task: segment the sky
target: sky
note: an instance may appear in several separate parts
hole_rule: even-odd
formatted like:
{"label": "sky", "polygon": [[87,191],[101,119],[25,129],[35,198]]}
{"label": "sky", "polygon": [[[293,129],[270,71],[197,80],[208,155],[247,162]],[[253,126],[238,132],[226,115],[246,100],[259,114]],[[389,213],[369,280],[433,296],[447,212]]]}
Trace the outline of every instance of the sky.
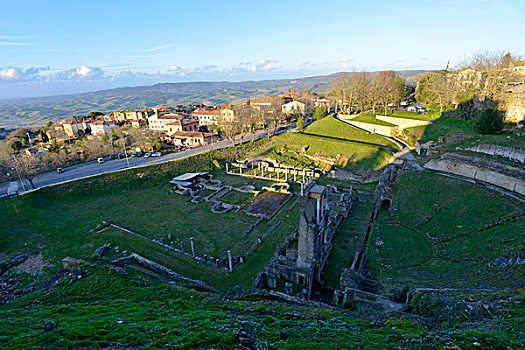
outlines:
{"label": "sky", "polygon": [[289,79],[348,71],[362,71],[422,69],[442,69],[449,63],[453,67],[470,55],[482,51],[509,52],[523,56],[525,52],[525,0],[369,0],[281,1],[193,0],[150,1],[140,0],[77,0],[58,1],[0,0],[0,98],[31,97],[93,91],[117,87],[147,85],[164,82],[261,80],[282,78]]}

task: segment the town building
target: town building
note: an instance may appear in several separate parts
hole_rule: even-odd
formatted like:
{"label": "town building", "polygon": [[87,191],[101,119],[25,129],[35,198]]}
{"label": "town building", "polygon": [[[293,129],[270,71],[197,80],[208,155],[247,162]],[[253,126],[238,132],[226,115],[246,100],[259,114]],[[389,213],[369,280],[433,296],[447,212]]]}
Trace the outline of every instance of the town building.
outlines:
{"label": "town building", "polygon": [[109,121],[108,121],[99,120],[95,121],[90,124],[91,128],[91,134],[95,136],[102,136],[110,132],[112,128],[116,126],[113,122]]}
{"label": "town building", "polygon": [[199,121],[199,126],[201,126],[218,125],[220,117],[220,111],[218,110],[199,110],[191,113],[191,118]]}
{"label": "town building", "polygon": [[235,113],[233,109],[228,108],[224,108],[220,110],[220,112],[221,120],[224,121],[233,122],[235,119]]}
{"label": "town building", "polygon": [[188,119],[180,119],[182,120],[177,120],[173,122],[165,124],[166,129],[164,132],[169,135],[171,135],[178,131],[194,131],[192,132],[198,131],[199,127],[199,122],[198,120]]}
{"label": "town building", "polygon": [[163,132],[168,132],[168,128],[167,128],[166,124],[173,123],[183,118],[183,116],[179,114],[168,114],[162,115],[154,114],[148,118],[148,121],[149,129],[156,131]]}
{"label": "town building", "polygon": [[210,144],[216,142],[218,137],[217,133],[210,133],[190,131],[177,131],[170,135],[172,142],[175,146],[192,148]]}
{"label": "town building", "polygon": [[306,104],[298,101],[293,101],[288,103],[287,103],[282,106],[282,113],[287,114],[305,114],[306,108]]}

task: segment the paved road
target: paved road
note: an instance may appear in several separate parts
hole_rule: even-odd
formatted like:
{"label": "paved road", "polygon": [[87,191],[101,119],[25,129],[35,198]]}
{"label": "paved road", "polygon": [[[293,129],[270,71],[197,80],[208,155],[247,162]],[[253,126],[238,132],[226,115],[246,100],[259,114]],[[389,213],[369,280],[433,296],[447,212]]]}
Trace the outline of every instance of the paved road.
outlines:
{"label": "paved road", "polygon": [[[46,186],[79,179],[85,178],[90,176],[113,172],[128,168],[128,160],[129,162],[129,168],[142,167],[173,161],[199,154],[203,154],[215,149],[225,148],[231,146],[232,142],[228,140],[224,140],[212,144],[180,152],[168,154],[161,157],[156,157],[144,158],[144,157],[110,160],[106,159],[104,163],[100,164],[96,161],[92,161],[85,163],[69,167],[64,169],[64,173],[60,174],[54,171],[49,172],[38,175],[32,180],[36,188],[40,188]],[[25,179],[23,182],[19,181],[14,181],[0,184],[0,198],[3,198],[16,195],[31,189],[29,182]],[[256,141],[268,135],[268,130],[257,130],[255,137]],[[296,125],[292,124],[288,126],[280,129],[279,133],[294,129]],[[252,140],[252,135],[245,135],[242,141],[245,143]],[[240,136],[237,136],[236,143],[240,143]]]}

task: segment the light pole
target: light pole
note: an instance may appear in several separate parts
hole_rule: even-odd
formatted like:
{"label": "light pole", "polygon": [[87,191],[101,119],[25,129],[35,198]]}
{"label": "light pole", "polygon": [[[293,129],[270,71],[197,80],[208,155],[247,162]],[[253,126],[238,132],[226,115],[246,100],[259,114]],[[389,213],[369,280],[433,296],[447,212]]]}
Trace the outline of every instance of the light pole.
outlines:
{"label": "light pole", "polygon": [[[20,183],[21,183],[24,190],[25,192],[26,190],[25,183],[23,182],[21,178],[17,167],[15,165],[14,169],[16,172],[18,176]],[[17,162],[17,160],[15,155],[13,153],[13,157],[15,161],[16,164]]]}
{"label": "light pole", "polygon": [[129,161],[125,145],[125,139],[123,139],[123,145],[125,156],[127,162],[127,166],[128,168],[130,167],[129,162]]}

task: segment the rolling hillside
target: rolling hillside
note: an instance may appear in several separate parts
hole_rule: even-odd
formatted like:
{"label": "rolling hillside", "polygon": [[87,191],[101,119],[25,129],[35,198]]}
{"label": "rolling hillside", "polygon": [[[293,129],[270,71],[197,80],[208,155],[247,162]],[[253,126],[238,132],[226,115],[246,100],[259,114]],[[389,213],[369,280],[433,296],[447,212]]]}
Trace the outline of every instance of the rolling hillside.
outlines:
{"label": "rolling hillside", "polygon": [[[133,87],[127,87],[77,94],[32,98],[10,99],[0,100],[0,127],[14,127],[43,125],[50,120],[55,121],[65,116],[84,115],[91,111],[100,111],[104,112],[121,109],[134,109],[154,106],[160,104],[173,106],[178,104],[201,103],[210,105],[228,103],[259,96],[284,92],[292,89],[300,91],[306,89],[316,92],[322,92],[328,90],[330,83],[339,73],[328,75],[294,79],[233,82],[199,82],[177,83],[164,83],[147,86]],[[422,71],[402,71],[397,74],[407,79],[422,73]]]}

